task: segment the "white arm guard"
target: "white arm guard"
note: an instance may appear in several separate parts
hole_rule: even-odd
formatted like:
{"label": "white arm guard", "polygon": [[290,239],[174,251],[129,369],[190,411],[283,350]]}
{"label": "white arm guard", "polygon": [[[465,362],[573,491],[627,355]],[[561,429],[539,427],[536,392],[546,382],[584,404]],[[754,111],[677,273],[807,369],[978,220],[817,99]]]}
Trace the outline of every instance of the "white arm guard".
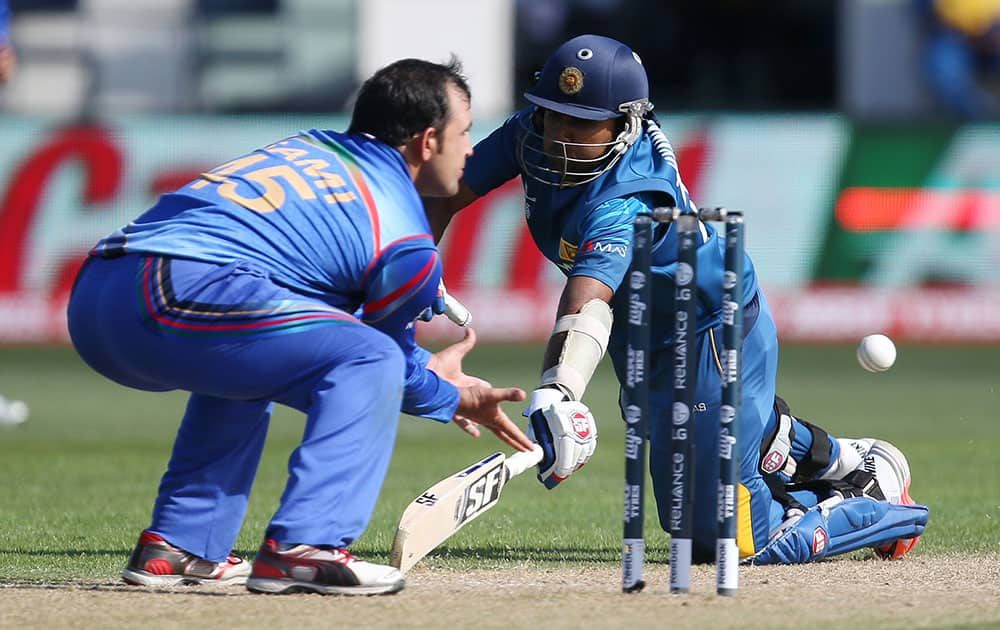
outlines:
{"label": "white arm guard", "polygon": [[582,306],[579,313],[566,315],[558,319],[551,334],[567,333],[560,356],[556,364],[542,374],[541,386],[555,385],[568,394],[572,400],[581,400],[595,370],[606,350],[612,324],[612,313],[608,304],[601,299],[592,299]]}

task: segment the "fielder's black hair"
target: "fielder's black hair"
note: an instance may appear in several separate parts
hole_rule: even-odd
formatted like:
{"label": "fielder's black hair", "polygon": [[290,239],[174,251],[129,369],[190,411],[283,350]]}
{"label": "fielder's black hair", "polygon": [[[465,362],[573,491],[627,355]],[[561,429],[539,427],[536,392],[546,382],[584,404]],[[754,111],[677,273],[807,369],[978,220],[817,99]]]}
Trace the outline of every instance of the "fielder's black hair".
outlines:
{"label": "fielder's black hair", "polygon": [[455,85],[469,100],[470,91],[459,60],[453,55],[447,64],[440,64],[418,59],[406,59],[395,62],[379,70],[362,85],[354,106],[349,133],[366,133],[394,147],[403,145],[416,135],[431,127],[440,131],[448,121],[450,114],[448,106],[448,84]]}

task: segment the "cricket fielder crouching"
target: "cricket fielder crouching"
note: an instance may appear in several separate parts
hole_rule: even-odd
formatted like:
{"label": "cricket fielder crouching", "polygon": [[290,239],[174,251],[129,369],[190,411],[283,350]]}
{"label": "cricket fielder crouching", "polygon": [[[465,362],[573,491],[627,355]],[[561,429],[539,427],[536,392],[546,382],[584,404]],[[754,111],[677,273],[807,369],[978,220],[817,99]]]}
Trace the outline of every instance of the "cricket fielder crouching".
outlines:
{"label": "cricket fielder crouching", "polygon": [[[187,583],[244,583],[252,591],[270,593],[378,594],[399,591],[405,582],[399,570],[355,559],[347,549],[368,524],[390,460],[400,411],[448,423],[457,414],[486,426],[516,450],[530,450],[532,443],[498,406],[503,400],[524,400],[523,390],[494,388],[461,372],[461,359],[474,343],[474,335],[433,355],[415,344],[413,322],[429,307],[439,306],[440,262],[420,196],[453,196],[470,147],[470,92],[458,67],[406,59],[381,69],[361,87],[348,133],[308,130],[228,162],[168,195],[136,220],[97,243],[79,275],[67,310],[74,347],[92,368],[122,385],[149,391],[186,390],[192,392],[153,511],[152,523],[142,534],[122,576],[130,584],[160,586]],[[252,566],[230,552],[240,529],[275,401],[307,414],[303,439],[289,459],[289,480]]]}
{"label": "cricket fielder crouching", "polygon": [[[593,371],[607,348],[620,383],[626,376],[627,291],[619,289],[630,264],[635,214],[668,204],[696,210],[679,175],[673,150],[652,115],[646,74],[639,57],[623,43],[605,37],[586,35],[571,39],[550,55],[534,87],[525,96],[532,105],[516,113],[474,148],[457,195],[430,211],[438,237],[453,213],[518,175],[525,189],[527,223],[539,250],[568,276],[544,359],[541,384],[529,397],[530,431],[546,450],[538,478],[551,489],[586,463],[596,446],[597,426],[582,400]],[[908,493],[910,474],[905,457],[893,445],[875,439],[835,439],[820,428],[794,417],[775,393],[778,347],[775,325],[749,257],[744,262],[744,318],[738,544],[742,556],[758,563],[801,563],[872,546],[884,557],[900,557],[911,549],[927,524],[928,508],[913,504]],[[698,259],[699,313],[696,331],[697,389],[693,413],[695,442],[694,559],[703,562],[715,558],[720,394],[720,310],[724,241],[711,224],[702,224]],[[677,247],[675,226],[657,227],[652,248],[650,395],[650,466],[661,526],[669,532],[674,278]]]}

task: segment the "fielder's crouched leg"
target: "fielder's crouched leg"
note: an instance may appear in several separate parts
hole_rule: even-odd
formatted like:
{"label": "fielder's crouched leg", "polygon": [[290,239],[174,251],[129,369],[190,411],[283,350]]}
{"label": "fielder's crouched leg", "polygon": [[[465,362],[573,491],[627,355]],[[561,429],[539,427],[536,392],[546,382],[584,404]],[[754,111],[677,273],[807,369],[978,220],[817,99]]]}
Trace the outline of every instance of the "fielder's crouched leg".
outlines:
{"label": "fielder's crouched leg", "polygon": [[[366,529],[388,467],[396,432],[405,370],[404,355],[390,337],[368,326],[353,325],[330,331],[325,345],[315,350],[320,356],[345,357],[318,368],[297,387],[288,388],[279,401],[308,413],[302,442],[289,459],[289,479],[278,510],[272,518],[246,584],[251,592],[279,594],[301,592],[344,595],[369,595],[395,593],[406,585],[402,574],[393,567],[364,562],[354,557],[346,548]],[[311,355],[313,347],[303,351]],[[325,339],[315,338],[317,345]]]}

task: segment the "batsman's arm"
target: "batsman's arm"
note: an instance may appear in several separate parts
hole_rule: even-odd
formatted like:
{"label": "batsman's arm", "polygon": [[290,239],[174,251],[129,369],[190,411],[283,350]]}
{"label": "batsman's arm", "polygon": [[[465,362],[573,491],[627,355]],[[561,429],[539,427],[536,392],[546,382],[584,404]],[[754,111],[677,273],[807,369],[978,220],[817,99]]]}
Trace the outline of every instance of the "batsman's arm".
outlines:
{"label": "batsman's arm", "polygon": [[602,282],[588,276],[571,276],[567,281],[561,296],[556,316],[556,325],[547,343],[542,369],[542,387],[558,389],[571,400],[581,400],[585,389],[606,348],[611,325],[611,313],[608,305],[613,295],[612,289]]}
{"label": "batsman's arm", "polygon": [[606,349],[612,322],[612,314],[608,303],[613,291],[604,283],[586,276],[571,276],[561,297],[557,320],[547,346],[540,386],[532,392],[526,414],[530,419],[530,435],[542,446],[544,456],[539,466],[538,480],[551,490],[584,465],[596,450],[597,426],[593,416],[581,400],[590,380]]}
{"label": "batsman's arm", "polygon": [[530,434],[544,448],[545,456],[539,467],[538,479],[550,490],[585,464],[596,449],[597,427],[593,416],[581,401],[597,366],[606,352],[613,320],[609,302],[627,272],[630,256],[632,225],[636,201],[630,198],[608,200],[582,218],[577,226],[579,243],[572,269],[560,299],[555,325],[547,345],[540,386],[532,392],[525,413],[530,419]]}
{"label": "batsman's arm", "polygon": [[638,209],[634,200],[616,198],[605,202],[584,217],[578,226],[580,246],[575,255],[573,266],[560,298],[555,326],[548,342],[543,365],[542,387],[557,387],[571,400],[580,401],[593,373],[606,350],[612,322],[612,315],[609,305],[615,291],[627,272],[630,259],[629,247],[631,242],[632,218]]}

